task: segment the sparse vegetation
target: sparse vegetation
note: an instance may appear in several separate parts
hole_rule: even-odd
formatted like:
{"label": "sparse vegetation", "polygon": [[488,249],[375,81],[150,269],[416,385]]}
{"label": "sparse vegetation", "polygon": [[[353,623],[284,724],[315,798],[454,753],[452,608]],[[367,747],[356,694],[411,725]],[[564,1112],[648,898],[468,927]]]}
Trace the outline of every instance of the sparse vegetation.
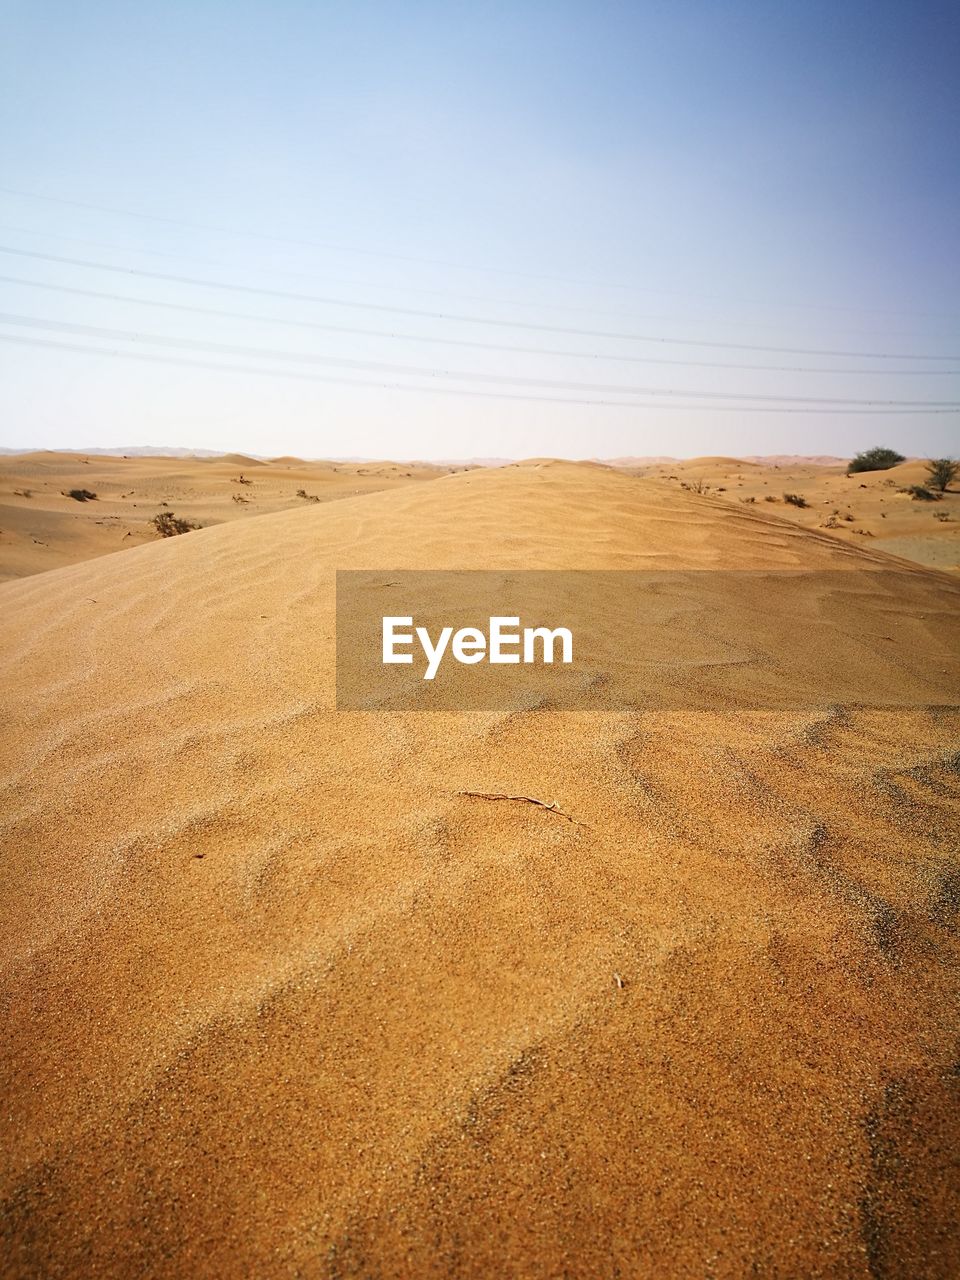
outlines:
{"label": "sparse vegetation", "polygon": [[928,486],[942,493],[946,491],[948,487],[960,474],[960,462],[947,458],[929,460],[927,464]]}
{"label": "sparse vegetation", "polygon": [[32,490],[28,489],[14,489],[14,495],[26,498],[32,498]]}
{"label": "sparse vegetation", "polygon": [[775,503],[779,500],[773,495],[768,494],[764,496],[764,502]]}
{"label": "sparse vegetation", "polygon": [[234,480],[233,479],[233,483],[237,483],[241,485],[252,485],[253,481],[247,478],[241,472],[239,477]]}
{"label": "sparse vegetation", "polygon": [[868,450],[857,454],[848,465],[847,474],[850,475],[862,472],[886,470],[906,460],[904,456],[892,449],[881,446],[876,446]]}
{"label": "sparse vegetation", "polygon": [[297,491],[296,496],[301,499],[316,503],[320,502],[319,496],[307,492],[302,488]]}
{"label": "sparse vegetation", "polygon": [[905,492],[909,493],[913,500],[926,501],[939,501],[939,495],[933,492],[928,488],[923,485],[915,484],[908,487]]}
{"label": "sparse vegetation", "polygon": [[244,505],[248,504],[249,500],[241,494],[232,494],[232,500],[235,504],[239,504]]}
{"label": "sparse vegetation", "polygon": [[97,497],[96,493],[84,488],[76,488],[68,491],[67,495],[78,502],[95,501]]}
{"label": "sparse vegetation", "polygon": [[783,498],[784,502],[799,508],[805,508],[809,506],[807,500],[801,495],[793,493],[784,493]]}
{"label": "sparse vegetation", "polygon": [[150,522],[161,537],[169,537],[187,533],[200,527],[199,525],[192,523],[185,519],[176,516],[173,512],[165,511],[153,516]]}

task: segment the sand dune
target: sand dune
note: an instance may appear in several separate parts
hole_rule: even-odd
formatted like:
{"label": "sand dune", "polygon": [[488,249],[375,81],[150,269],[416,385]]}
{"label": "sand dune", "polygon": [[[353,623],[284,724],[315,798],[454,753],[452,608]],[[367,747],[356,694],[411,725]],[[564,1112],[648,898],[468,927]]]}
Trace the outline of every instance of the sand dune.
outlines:
{"label": "sand dune", "polygon": [[[702,484],[708,493],[735,502],[764,503],[779,516],[807,527],[823,530],[845,542],[860,544],[866,542],[897,557],[949,571],[960,571],[960,485],[955,484],[938,502],[915,501],[906,489],[926,481],[926,463],[912,459],[888,470],[846,475],[846,463],[821,459],[741,460],[726,458],[702,458],[628,468],[631,473],[671,483]],[[803,509],[784,502],[784,493],[800,494],[809,504]]]}
{"label": "sand dune", "polygon": [[[167,510],[193,523],[208,525],[273,511],[295,509],[313,500],[323,502],[446,474],[451,469],[423,464],[386,463],[372,468],[369,464],[308,462],[286,457],[267,463],[238,454],[214,457],[119,456],[50,452],[0,457],[0,581],[24,576],[158,540],[150,519]],[[70,489],[85,489],[96,494],[96,500],[79,502],[69,496]],[[309,497],[296,496],[301,488]]]}
{"label": "sand dune", "polygon": [[[740,504],[595,466],[540,462],[435,479],[222,525],[0,586],[6,775],[0,799],[4,1130],[0,1226],[6,1275],[263,1277],[950,1276],[958,1274],[960,786],[960,714],[948,710],[667,713],[653,715],[512,709],[479,715],[334,711],[334,575],[336,568],[855,568],[886,563],[871,541],[851,545]],[[943,574],[917,568],[913,613],[892,597],[864,606],[864,628],[913,627],[915,660],[940,670],[944,629],[958,625],[960,588]],[[537,806],[467,797],[465,789],[555,800],[575,823]],[[796,598],[797,629],[822,607],[813,592]]]}

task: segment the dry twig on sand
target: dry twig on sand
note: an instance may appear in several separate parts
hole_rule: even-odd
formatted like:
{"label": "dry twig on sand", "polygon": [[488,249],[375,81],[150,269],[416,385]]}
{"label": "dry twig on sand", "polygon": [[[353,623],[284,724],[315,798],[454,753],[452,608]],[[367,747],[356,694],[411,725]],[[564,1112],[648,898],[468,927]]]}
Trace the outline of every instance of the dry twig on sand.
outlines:
{"label": "dry twig on sand", "polygon": [[458,795],[489,800],[503,800],[529,803],[565,818],[570,822],[579,825],[587,825],[558,808],[556,802],[547,802],[532,796],[501,793],[490,793],[468,790],[458,790]]}

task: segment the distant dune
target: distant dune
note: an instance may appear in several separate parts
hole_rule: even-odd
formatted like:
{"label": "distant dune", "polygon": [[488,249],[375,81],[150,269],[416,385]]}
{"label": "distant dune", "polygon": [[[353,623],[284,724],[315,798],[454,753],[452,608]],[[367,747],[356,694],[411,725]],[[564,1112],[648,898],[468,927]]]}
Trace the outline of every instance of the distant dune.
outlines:
{"label": "distant dune", "polygon": [[[288,456],[267,461],[237,454],[200,458],[124,457],[39,451],[0,458],[0,580],[35,573],[157,540],[151,519],[162,510],[204,526],[427,480],[465,470],[465,464],[382,462],[305,461]],[[828,466],[824,459],[757,460],[710,457],[645,463],[638,459],[569,464],[617,469],[653,481],[702,486],[706,494],[726,501],[765,502],[764,510],[849,542],[869,538],[891,554],[949,571],[960,570],[960,493],[950,492],[935,504],[913,501],[905,489],[924,480],[925,462],[913,459],[887,471],[846,476],[846,462]],[[508,468],[558,466],[555,460],[543,458],[501,464]],[[81,503],[67,496],[75,488],[96,492],[97,500]],[[801,493],[808,505],[802,509],[783,502],[783,493]]]}
{"label": "distant dune", "polygon": [[231,465],[253,467],[259,467],[265,465],[263,461],[243,454],[232,453],[223,454],[220,460]]}
{"label": "distant dune", "polygon": [[[163,457],[178,458],[223,456],[217,451],[171,446],[120,446],[112,448],[97,447],[73,450],[56,450],[62,452],[101,456],[146,457]],[[0,448],[0,454],[22,454],[34,452],[27,449]]]}
{"label": "distant dune", "polygon": [[[311,463],[289,458],[268,463],[239,454],[174,458],[148,453],[127,457],[43,451],[0,458],[0,580],[24,576],[156,541],[159,536],[150,521],[163,511],[204,526],[364,493],[443,475],[450,469],[429,466],[365,465],[326,462]],[[68,495],[73,488],[95,493],[97,499],[80,503]]]}
{"label": "distant dune", "polygon": [[788,467],[799,466],[813,466],[846,467],[849,459],[828,455],[755,455],[746,457],[742,460],[772,466]]}
{"label": "distant dune", "polygon": [[[336,568],[737,568],[757,573],[750,613],[763,611],[770,569],[847,570],[890,566],[873,541],[849,543],[766,509],[593,465],[535,463],[410,483],[225,524],[0,585],[6,781],[0,791],[4,1138],[0,1163],[4,1271],[17,1276],[284,1277],[945,1276],[960,1274],[957,1213],[960,830],[959,712],[922,706],[888,713],[844,704],[785,713],[713,708],[705,714],[599,713],[539,707],[469,715],[334,711]],[[823,655],[841,673],[897,636],[932,679],[960,652],[960,586],[941,573],[914,568],[908,602],[885,581],[844,601],[861,619]],[[813,580],[798,591],[789,621],[798,632],[833,606]],[[673,620],[683,644],[720,623],[696,608]],[[463,792],[538,798],[563,812]],[[191,463],[179,480],[185,497],[198,476]]]}
{"label": "distant dune", "polygon": [[640,457],[625,457],[610,459],[596,459],[608,462],[611,466],[633,467],[682,462],[686,465],[692,465],[698,462],[725,462],[729,464],[741,462],[772,466],[846,466],[848,459],[825,455],[746,455],[741,458],[704,458],[684,459],[668,456]]}
{"label": "distant dune", "polygon": [[[934,501],[919,501],[909,492],[910,486],[922,485],[926,478],[926,462],[914,458],[887,470],[847,475],[847,462],[821,459],[735,459],[718,456],[629,468],[630,473],[651,480],[701,489],[703,497],[748,504],[762,504],[761,511],[822,532],[848,543],[873,546],[895,556],[951,572],[960,572],[960,483]],[[784,498],[787,493],[803,499],[803,505],[795,505]]]}
{"label": "distant dune", "polygon": [[[311,462],[287,456],[267,461],[238,454],[185,458],[75,454],[42,451],[0,459],[0,580],[31,574],[157,540],[151,518],[166,510],[201,526],[224,522],[430,479],[466,469],[464,464],[320,461]],[[654,462],[622,459],[570,465],[616,468],[649,480],[702,485],[709,496],[775,504],[778,515],[847,541],[877,540],[876,545],[897,556],[951,571],[960,569],[960,494],[949,492],[939,503],[918,503],[901,491],[924,480],[925,463],[914,459],[887,471],[846,477],[846,462],[828,465],[824,459],[742,459],[712,457]],[[563,465],[545,458],[501,464],[507,468]],[[97,493],[96,501],[79,503],[66,495],[76,487]],[[784,492],[800,492],[809,505],[800,509],[783,502]]]}

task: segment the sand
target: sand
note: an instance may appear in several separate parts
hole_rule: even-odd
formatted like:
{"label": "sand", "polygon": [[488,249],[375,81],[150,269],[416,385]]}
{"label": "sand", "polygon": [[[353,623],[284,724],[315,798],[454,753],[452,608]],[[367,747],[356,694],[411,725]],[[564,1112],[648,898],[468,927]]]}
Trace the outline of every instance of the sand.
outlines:
{"label": "sand", "polygon": [[[434,715],[333,710],[334,571],[338,568],[858,568],[889,563],[870,540],[850,544],[747,505],[591,465],[541,463],[449,476],[229,523],[9,582],[0,587],[5,779],[1,794],[2,1272],[9,1276],[294,1277],[949,1277],[959,1273],[960,713],[942,710],[713,711],[697,714],[530,710]],[[943,572],[914,568],[924,615],[899,616],[896,599],[865,607],[864,626],[915,626],[917,660],[935,667],[959,617],[960,588]],[[530,795],[554,802],[577,823],[536,805],[461,796],[463,790]],[[796,598],[797,628],[821,607],[813,592]]]}
{"label": "sand", "polygon": [[[628,472],[674,485],[701,485],[706,492],[732,502],[763,504],[763,509],[808,528],[824,531],[847,543],[858,544],[870,540],[875,547],[897,557],[953,572],[960,572],[960,481],[935,501],[917,501],[907,491],[911,485],[924,485],[927,478],[925,461],[911,459],[888,470],[847,475],[845,461],[825,459],[777,458],[752,461],[720,457],[627,466]],[[785,492],[803,497],[809,503],[804,509],[784,501]]]}
{"label": "sand", "polygon": [[[158,540],[151,519],[164,511],[203,526],[389,488],[449,473],[456,468],[417,463],[381,463],[307,462],[287,456],[267,462],[238,454],[206,458],[180,458],[133,455],[129,457],[49,451],[0,456],[0,581],[25,576]],[[94,501],[77,501],[68,495],[73,488],[96,493]],[[298,489],[310,496],[298,498]]]}

